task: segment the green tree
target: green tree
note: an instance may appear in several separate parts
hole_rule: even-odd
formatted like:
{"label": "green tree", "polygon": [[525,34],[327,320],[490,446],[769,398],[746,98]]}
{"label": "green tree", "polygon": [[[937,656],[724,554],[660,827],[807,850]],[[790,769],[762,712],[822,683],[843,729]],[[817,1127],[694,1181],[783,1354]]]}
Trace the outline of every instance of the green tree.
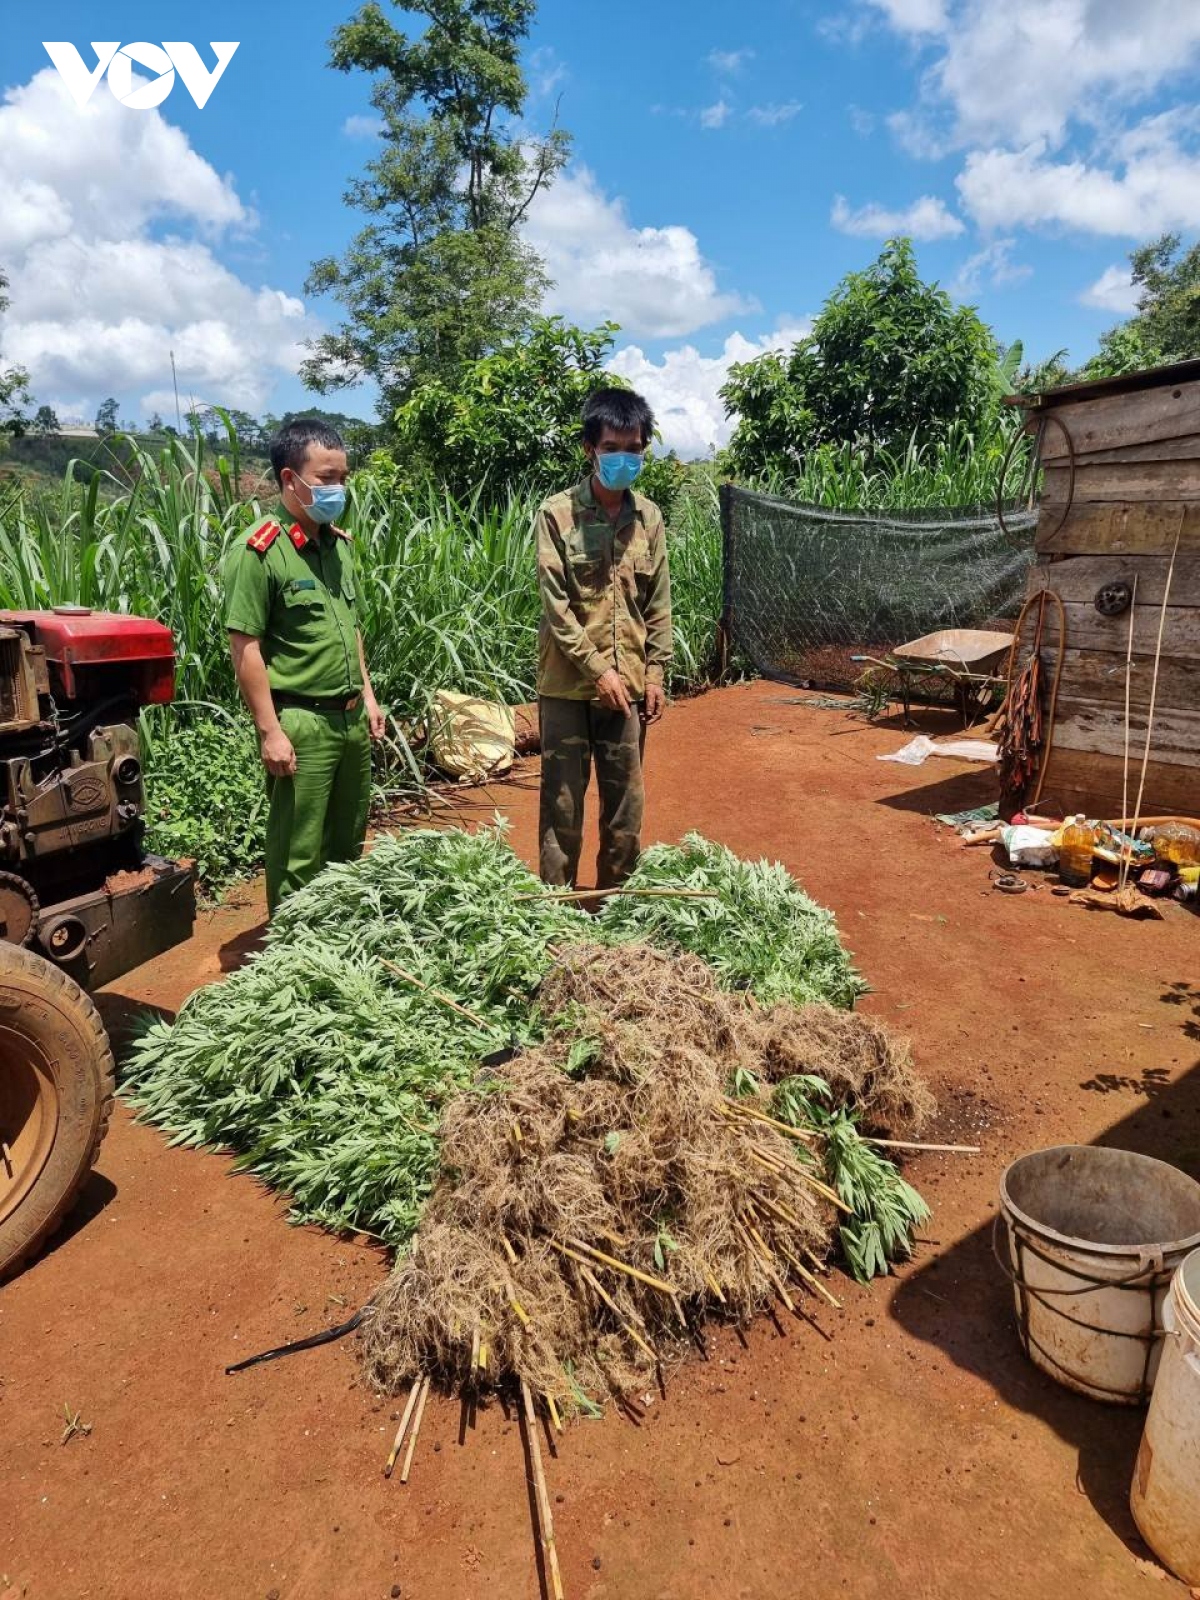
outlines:
{"label": "green tree", "polygon": [[954,425],[974,430],[989,426],[1007,381],[994,336],[972,307],[956,305],[944,290],[920,280],[910,239],[890,240],[875,263],[865,271],[849,273],[825,303],[810,333],[787,354],[772,353],[732,368],[721,394],[728,414],[739,419],[728,453],[732,470],[743,476],[795,472],[809,450],[826,443],[851,445],[870,462],[881,454],[903,451],[913,439],[921,446],[943,440]]}
{"label": "green tree", "polygon": [[[0,358],[0,434],[20,435],[25,431],[26,421],[23,408],[31,401],[28,389],[29,378],[27,372],[19,367],[5,367]],[[0,269],[0,318],[8,308],[9,302],[7,294],[8,278]]]}
{"label": "green tree", "polygon": [[[567,487],[582,476],[587,466],[581,440],[581,414],[587,397],[600,387],[627,387],[626,381],[604,369],[619,327],[611,322],[586,331],[556,318],[538,318],[528,333],[462,369],[455,382],[425,382],[396,413],[394,451],[409,481],[427,478],[464,500],[480,492],[495,497],[514,491],[545,494]],[[638,486],[669,517],[688,473],[675,455],[648,455]]]}
{"label": "green tree", "polygon": [[40,436],[56,435],[60,430],[60,423],[56,413],[52,407],[47,404],[39,406],[30,423],[30,431]]}
{"label": "green tree", "polygon": [[1130,257],[1132,282],[1140,290],[1137,315],[1132,322],[1140,329],[1146,349],[1158,349],[1168,361],[1200,357],[1200,241],[1182,253],[1179,234],[1165,234],[1158,239],[1134,251]]}
{"label": "green tree", "polygon": [[333,294],[346,310],[340,327],[316,340],[302,370],[306,384],[322,394],[369,377],[379,385],[381,415],[388,417],[422,382],[452,381],[457,371],[531,326],[547,284],[541,262],[520,234],[530,203],[567,160],[568,140],[560,130],[536,141],[519,124],[527,91],[518,56],[536,11],[535,0],[391,0],[395,9],[426,18],[425,31],[410,37],[392,25],[377,0],[370,0],[331,40],[332,65],[342,71],[363,70],[379,75],[371,99],[382,120],[382,151],[345,195],[347,203],[369,218],[343,257],[315,261],[306,291]]}
{"label": "green tree", "polygon": [[1138,316],[1114,327],[1101,336],[1097,353],[1079,369],[1069,375],[1070,381],[1085,381],[1120,376],[1163,364],[1176,358],[1154,342],[1146,326]]}
{"label": "green tree", "polygon": [[95,426],[98,433],[104,435],[113,433],[118,430],[118,401],[113,397],[108,397],[99,405],[95,418]]}
{"label": "green tree", "polygon": [[582,406],[592,391],[616,381],[603,370],[618,328],[612,323],[588,332],[553,318],[537,320],[527,335],[462,368],[453,382],[433,380],[422,384],[396,412],[396,454],[411,476],[426,474],[461,497],[480,487],[497,493],[519,485],[542,491],[564,486],[583,474],[584,459],[580,443]]}

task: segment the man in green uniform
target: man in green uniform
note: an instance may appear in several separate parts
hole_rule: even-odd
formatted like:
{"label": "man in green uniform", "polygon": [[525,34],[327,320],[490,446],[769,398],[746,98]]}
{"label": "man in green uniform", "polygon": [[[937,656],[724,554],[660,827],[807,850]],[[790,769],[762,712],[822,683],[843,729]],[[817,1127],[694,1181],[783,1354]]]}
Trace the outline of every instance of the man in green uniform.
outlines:
{"label": "man in green uniform", "polygon": [[664,674],[672,652],[670,586],[663,519],[655,503],[631,490],[654,430],[653,414],[644,399],[631,391],[605,388],[591,395],[583,411],[583,441],[592,471],[581,484],[544,502],[536,522],[539,581],[542,604],[538,682],[542,752],[540,871],[548,885],[575,885],[581,851],[585,794],[595,764],[600,807],[599,889],[620,885],[637,865],[644,808],[643,758],[647,726],[661,719],[665,703]]}
{"label": "man in green uniform", "polygon": [[225,618],[237,680],[258,732],[269,797],[266,851],[267,906],[272,914],[284,896],[310,881],[327,862],[358,858],[365,839],[371,784],[370,740],[382,738],[385,720],[372,691],[356,616],[356,582],[349,536],[332,524],[344,509],[347,459],[343,441],[333,429],[317,419],[299,419],[285,425],[271,442],[270,456],[282,499],[279,507],[232,550],[225,565]]}

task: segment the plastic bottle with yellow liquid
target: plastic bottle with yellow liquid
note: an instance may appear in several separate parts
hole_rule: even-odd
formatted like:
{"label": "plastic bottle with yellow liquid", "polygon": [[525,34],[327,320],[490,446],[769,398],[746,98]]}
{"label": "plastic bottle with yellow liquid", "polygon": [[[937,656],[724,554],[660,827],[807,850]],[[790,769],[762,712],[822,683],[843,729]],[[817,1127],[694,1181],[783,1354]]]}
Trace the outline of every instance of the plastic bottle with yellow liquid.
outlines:
{"label": "plastic bottle with yellow liquid", "polygon": [[1170,863],[1178,867],[1188,867],[1200,865],[1200,830],[1180,822],[1172,822],[1156,827],[1152,835],[1152,843],[1158,860]]}
{"label": "plastic bottle with yellow liquid", "polygon": [[1066,820],[1061,831],[1058,849],[1058,861],[1059,875],[1062,882],[1072,887],[1082,888],[1091,884],[1093,857],[1096,840],[1095,830],[1082,814]]}

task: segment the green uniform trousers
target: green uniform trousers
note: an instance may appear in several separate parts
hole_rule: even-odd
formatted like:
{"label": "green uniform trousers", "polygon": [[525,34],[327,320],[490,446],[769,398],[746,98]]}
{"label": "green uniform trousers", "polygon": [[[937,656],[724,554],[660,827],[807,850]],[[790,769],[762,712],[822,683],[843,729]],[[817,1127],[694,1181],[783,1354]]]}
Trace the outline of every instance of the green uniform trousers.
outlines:
{"label": "green uniform trousers", "polygon": [[543,881],[552,886],[575,886],[582,845],[584,802],[593,762],[596,768],[599,806],[600,845],[597,863],[597,888],[612,888],[626,881],[638,863],[644,808],[643,760],[646,728],[640,717],[641,705],[635,705],[633,716],[609,711],[598,703],[545,696],[539,701],[542,755],[540,811],[540,871]]}
{"label": "green uniform trousers", "polygon": [[266,885],[269,912],[273,913],[283,897],[310,882],[328,862],[358,859],[365,841],[371,790],[371,757],[368,719],[362,705],[348,713],[287,706],[280,711],[280,724],[296,751],[297,772],[290,778],[267,777],[269,807],[266,843]]}

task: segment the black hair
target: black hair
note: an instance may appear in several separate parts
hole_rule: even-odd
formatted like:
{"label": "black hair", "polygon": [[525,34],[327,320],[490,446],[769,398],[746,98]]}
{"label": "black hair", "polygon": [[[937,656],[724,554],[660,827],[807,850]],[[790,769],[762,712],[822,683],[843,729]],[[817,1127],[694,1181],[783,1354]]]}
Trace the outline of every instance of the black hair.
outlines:
{"label": "black hair", "polygon": [[622,388],[609,387],[596,390],[586,400],[582,415],[582,432],[585,443],[596,446],[607,428],[620,434],[638,430],[644,446],[649,444],[654,432],[655,419],[647,401],[635,391]]}
{"label": "black hair", "polygon": [[335,450],[345,450],[345,444],[340,434],[331,426],[319,418],[301,417],[285,423],[272,438],[269,448],[270,461],[276,481],[282,487],[282,471],[285,467],[295,472],[303,465],[309,449],[313,444]]}

